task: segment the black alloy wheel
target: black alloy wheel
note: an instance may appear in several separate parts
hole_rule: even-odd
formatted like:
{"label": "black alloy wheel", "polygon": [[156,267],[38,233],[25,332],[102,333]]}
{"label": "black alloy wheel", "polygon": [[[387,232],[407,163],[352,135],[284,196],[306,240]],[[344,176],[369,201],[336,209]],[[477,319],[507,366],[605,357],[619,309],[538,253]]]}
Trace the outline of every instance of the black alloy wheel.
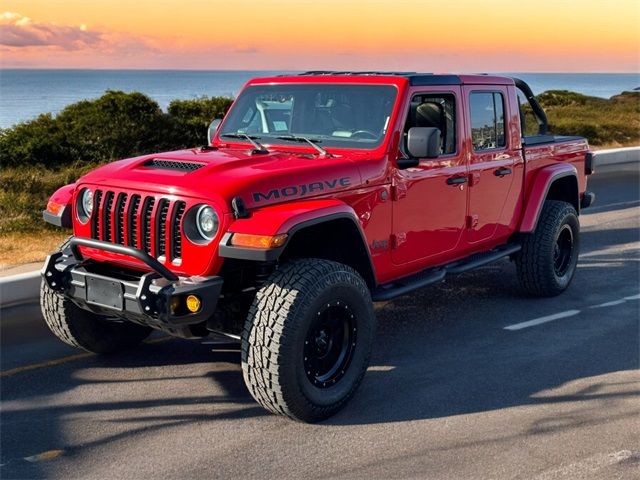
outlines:
{"label": "black alloy wheel", "polygon": [[574,244],[573,239],[573,233],[571,228],[568,224],[564,224],[558,233],[554,247],[553,255],[554,265],[554,269],[557,276],[561,277],[565,275],[571,264],[573,253],[573,248]]}
{"label": "black alloy wheel", "polygon": [[316,319],[308,330],[303,351],[304,356],[303,361],[307,377],[317,388],[326,388],[332,386],[342,378],[348,368],[356,348],[357,336],[357,329],[354,314],[346,303],[336,300],[325,305],[317,312]]}

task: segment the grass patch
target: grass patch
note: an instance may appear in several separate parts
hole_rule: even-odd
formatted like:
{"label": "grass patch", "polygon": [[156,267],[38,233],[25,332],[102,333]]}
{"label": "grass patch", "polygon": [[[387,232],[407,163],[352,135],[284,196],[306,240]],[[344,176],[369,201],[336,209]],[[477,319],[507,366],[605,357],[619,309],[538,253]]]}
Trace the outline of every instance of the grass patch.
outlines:
{"label": "grass patch", "polygon": [[61,229],[48,224],[42,219],[42,212],[45,208],[50,195],[62,186],[73,182],[80,176],[98,165],[92,164],[74,165],[57,169],[50,169],[43,167],[20,167],[0,169],[0,270],[26,263],[43,261],[63,240],[71,234],[70,230]]}
{"label": "grass patch", "polygon": [[46,207],[49,197],[60,187],[74,182],[82,175],[98,165],[85,163],[52,169],[41,166],[31,167],[12,167],[0,169],[0,237],[13,232],[41,232],[55,228],[45,223],[42,218],[42,212]]}
{"label": "grass patch", "polygon": [[20,232],[16,232],[0,235],[0,271],[14,266],[34,262],[43,262],[47,255],[54,251],[71,233],[69,230],[57,229],[58,230],[46,229],[41,229],[40,231]]}

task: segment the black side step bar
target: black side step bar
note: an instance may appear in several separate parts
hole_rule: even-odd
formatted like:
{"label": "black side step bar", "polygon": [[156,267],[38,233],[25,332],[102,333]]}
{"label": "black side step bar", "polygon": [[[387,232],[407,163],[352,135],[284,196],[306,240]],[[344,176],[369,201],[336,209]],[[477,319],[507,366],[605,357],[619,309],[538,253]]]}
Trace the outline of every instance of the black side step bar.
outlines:
{"label": "black side step bar", "polygon": [[517,252],[521,250],[521,245],[517,244],[508,244],[496,248],[488,252],[472,255],[468,258],[447,264],[443,266],[431,268],[392,283],[380,286],[372,292],[372,297],[373,301],[387,301],[415,290],[440,281],[444,279],[447,274],[459,274],[496,261]]}

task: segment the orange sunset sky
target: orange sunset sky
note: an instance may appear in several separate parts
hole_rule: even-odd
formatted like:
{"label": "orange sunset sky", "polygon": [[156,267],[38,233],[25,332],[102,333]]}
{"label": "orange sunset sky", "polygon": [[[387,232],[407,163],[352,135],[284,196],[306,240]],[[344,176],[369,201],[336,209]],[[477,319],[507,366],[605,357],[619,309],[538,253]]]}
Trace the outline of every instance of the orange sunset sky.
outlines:
{"label": "orange sunset sky", "polygon": [[283,70],[321,69],[390,69],[443,71],[640,72],[640,0],[581,1],[425,0],[321,0],[312,1],[268,0],[4,0],[0,4],[0,61],[3,68],[119,68]]}

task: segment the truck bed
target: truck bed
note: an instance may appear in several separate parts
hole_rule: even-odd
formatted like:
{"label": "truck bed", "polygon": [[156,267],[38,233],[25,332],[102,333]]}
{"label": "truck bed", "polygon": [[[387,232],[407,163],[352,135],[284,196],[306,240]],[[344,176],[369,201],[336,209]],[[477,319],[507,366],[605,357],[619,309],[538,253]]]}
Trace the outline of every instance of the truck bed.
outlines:
{"label": "truck bed", "polygon": [[569,136],[547,135],[532,135],[530,136],[523,136],[522,141],[523,146],[530,146],[537,145],[558,143],[573,142],[586,141],[585,137],[575,136]]}

